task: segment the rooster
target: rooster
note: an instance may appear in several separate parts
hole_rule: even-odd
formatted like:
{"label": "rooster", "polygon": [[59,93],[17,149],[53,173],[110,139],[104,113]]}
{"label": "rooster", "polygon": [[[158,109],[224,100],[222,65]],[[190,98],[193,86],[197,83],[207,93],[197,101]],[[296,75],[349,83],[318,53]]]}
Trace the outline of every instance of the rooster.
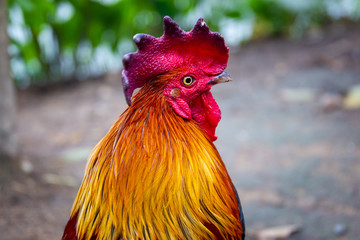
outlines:
{"label": "rooster", "polygon": [[[222,160],[213,143],[216,139],[215,130],[221,117],[221,112],[210,91],[211,87],[219,83],[231,81],[230,77],[225,71],[228,59],[228,48],[220,34],[211,32],[201,17],[190,32],[183,31],[176,22],[169,17],[164,17],[164,34],[159,38],[144,34],[136,34],[133,39],[139,51],[123,56],[122,80],[125,96],[129,106],[113,125],[105,137],[95,146],[89,158],[84,178],[74,203],[69,220],[64,231],[62,240],[120,239],[244,239],[245,235],[244,219],[239,198]],[[141,89],[133,96],[135,88]]]}

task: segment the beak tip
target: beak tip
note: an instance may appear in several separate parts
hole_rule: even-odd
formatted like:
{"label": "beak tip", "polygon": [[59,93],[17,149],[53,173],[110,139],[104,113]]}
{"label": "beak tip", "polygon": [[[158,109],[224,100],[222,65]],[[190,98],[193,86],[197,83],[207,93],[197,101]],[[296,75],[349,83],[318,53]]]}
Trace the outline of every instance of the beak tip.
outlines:
{"label": "beak tip", "polygon": [[231,77],[230,76],[227,72],[223,71],[222,73],[216,76],[208,82],[211,83],[209,84],[215,85],[219,83],[224,83],[232,81]]}

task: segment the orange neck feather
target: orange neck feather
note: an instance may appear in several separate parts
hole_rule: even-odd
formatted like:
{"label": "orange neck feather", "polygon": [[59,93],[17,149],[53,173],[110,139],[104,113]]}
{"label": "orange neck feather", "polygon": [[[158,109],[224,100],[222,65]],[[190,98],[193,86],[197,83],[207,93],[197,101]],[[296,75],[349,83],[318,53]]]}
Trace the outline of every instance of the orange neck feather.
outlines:
{"label": "orange neck feather", "polygon": [[84,178],[72,210],[72,216],[78,214],[77,233],[79,239],[88,239],[96,235],[100,239],[216,239],[239,239],[242,232],[237,202],[233,186],[223,163],[215,147],[195,121],[183,119],[174,112],[161,92],[162,88],[161,81],[145,85],[134,97],[132,105],[123,113],[104,138],[99,142],[90,155],[89,160]]}

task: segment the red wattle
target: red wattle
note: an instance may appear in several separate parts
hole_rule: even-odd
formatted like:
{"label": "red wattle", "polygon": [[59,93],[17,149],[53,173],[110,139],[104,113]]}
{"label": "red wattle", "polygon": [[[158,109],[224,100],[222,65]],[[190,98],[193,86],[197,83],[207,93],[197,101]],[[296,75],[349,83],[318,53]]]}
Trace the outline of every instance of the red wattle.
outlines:
{"label": "red wattle", "polygon": [[216,141],[217,137],[215,133],[216,128],[221,118],[221,112],[219,107],[209,90],[201,95],[192,102],[190,106],[192,114],[192,117],[208,135],[211,141]]}

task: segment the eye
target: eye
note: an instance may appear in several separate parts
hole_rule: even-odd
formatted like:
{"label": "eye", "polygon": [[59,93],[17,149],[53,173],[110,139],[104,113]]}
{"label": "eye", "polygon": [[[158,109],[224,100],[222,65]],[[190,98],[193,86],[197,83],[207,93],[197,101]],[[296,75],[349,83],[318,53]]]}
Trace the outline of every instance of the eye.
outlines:
{"label": "eye", "polygon": [[185,76],[182,80],[183,85],[186,86],[191,86],[194,82],[194,78],[190,76]]}

